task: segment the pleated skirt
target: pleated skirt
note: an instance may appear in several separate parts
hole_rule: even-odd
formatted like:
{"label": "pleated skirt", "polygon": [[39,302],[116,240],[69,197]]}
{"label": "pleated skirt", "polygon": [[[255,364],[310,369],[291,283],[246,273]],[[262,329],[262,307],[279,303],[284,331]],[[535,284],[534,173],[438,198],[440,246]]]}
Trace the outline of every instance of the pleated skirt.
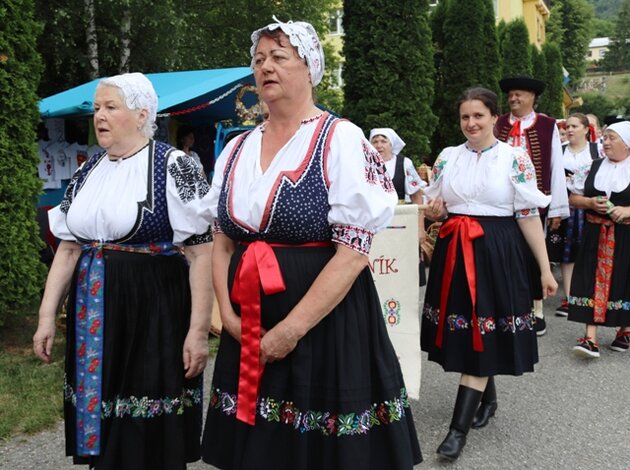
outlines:
{"label": "pleated skirt", "polygon": [[585,213],[583,209],[578,209],[570,206],[570,217],[562,220],[559,229],[554,231],[549,231],[546,238],[546,246],[550,262],[574,263],[582,243],[583,234],[585,219]]}
{"label": "pleated skirt", "polygon": [[[447,300],[441,348],[436,345],[442,288],[442,279],[445,271],[446,253],[451,236],[437,239],[430,270],[422,316],[421,337],[421,349],[428,353],[428,359],[441,365],[445,371],[452,371],[476,376],[517,375],[533,371],[538,359],[537,340],[535,330],[535,319],[532,313],[531,261],[533,257],[515,220],[507,217],[476,217],[483,229],[485,235],[472,241],[475,260],[477,326],[472,321],[472,299],[465,270],[461,245],[458,249],[451,285],[446,294]],[[473,351],[472,328],[478,328],[482,337],[483,352]]]}
{"label": "pleated skirt", "polygon": [[[358,277],[346,296],[337,307],[301,339],[294,350],[285,359],[265,365],[258,397],[255,426],[251,426],[236,420],[240,345],[224,330],[216,360],[210,400],[202,445],[203,460],[221,469],[242,470],[328,470],[358,468],[369,470],[409,470],[422,458],[399,364],[386,330],[373,280],[367,267]],[[335,252],[333,248],[292,247],[288,248],[274,248],[286,286],[286,292],[267,296],[262,293],[261,314],[262,325],[267,331],[285,317],[304,295]],[[233,256],[229,272],[230,290],[237,264],[244,250],[240,245]],[[237,313],[239,305],[232,305]]]}
{"label": "pleated skirt", "polygon": [[76,398],[75,363],[75,297],[78,269],[75,273],[71,289],[68,314],[64,395],[66,454],[74,457],[74,464],[88,464],[98,470],[169,470],[186,469],[186,463],[199,460],[202,417],[202,376],[189,380],[184,378],[182,350],[190,321],[190,292],[187,262],[180,256],[156,256],[105,250],[104,330],[103,351],[102,403],[100,456],[94,457],[77,457],[75,407]]}

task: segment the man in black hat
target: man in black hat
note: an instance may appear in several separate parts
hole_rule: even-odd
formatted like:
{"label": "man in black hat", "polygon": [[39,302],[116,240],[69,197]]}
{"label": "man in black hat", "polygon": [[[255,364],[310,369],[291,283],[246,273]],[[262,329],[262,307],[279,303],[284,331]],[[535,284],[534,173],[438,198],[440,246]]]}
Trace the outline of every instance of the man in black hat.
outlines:
{"label": "man in black hat", "polygon": [[[501,88],[507,95],[510,112],[499,117],[495,126],[495,135],[501,140],[515,147],[521,147],[528,153],[535,167],[538,189],[552,197],[549,208],[541,208],[540,212],[545,227],[545,219],[551,229],[558,229],[561,219],[568,218],[570,214],[559,132],[554,119],[534,111],[535,100],[545,90],[545,83],[528,76],[518,76],[502,79],[499,83]],[[537,318],[536,329],[539,337],[546,332],[546,325],[543,314],[542,301],[542,292],[534,292],[534,312]]]}

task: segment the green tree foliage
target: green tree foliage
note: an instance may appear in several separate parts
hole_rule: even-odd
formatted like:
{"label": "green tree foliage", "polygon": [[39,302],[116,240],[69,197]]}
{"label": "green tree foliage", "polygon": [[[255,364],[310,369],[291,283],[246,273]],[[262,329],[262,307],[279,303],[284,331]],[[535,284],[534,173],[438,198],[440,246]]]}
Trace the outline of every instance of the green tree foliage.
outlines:
{"label": "green tree foliage", "polygon": [[529,39],[529,35],[526,24],[522,18],[517,18],[506,25],[502,41],[501,48],[503,60],[503,77],[512,77],[522,75],[532,75],[532,63]]}
{"label": "green tree foliage", "polygon": [[[94,0],[96,32],[98,47],[99,76],[113,75],[126,71],[157,72],[228,67],[250,65],[251,32],[272,22],[274,13],[281,21],[302,20],[311,22],[323,39],[328,30],[327,14],[336,0],[216,0],[210,3],[196,0]],[[87,27],[86,0],[36,0],[38,17],[46,27],[37,47],[45,58],[45,71],[40,90],[40,96],[46,96],[88,81],[90,77],[86,31]],[[327,73],[320,88],[331,101],[340,100],[340,92],[332,90],[330,74],[338,60],[330,52],[327,56]]]}
{"label": "green tree foliage", "polygon": [[547,74],[547,66],[543,52],[538,49],[536,45],[530,43],[530,54],[532,66],[532,74],[534,77],[538,77],[543,80]]}
{"label": "green tree foliage", "polygon": [[36,38],[42,29],[34,19],[34,5],[32,0],[13,0],[0,6],[0,24],[4,25],[0,31],[0,89],[4,91],[0,95],[0,224],[2,231],[0,244],[0,326],[4,319],[31,304],[38,298],[43,281],[44,267],[39,260],[39,251],[42,245],[36,220],[35,201],[42,188],[35,171],[38,163],[35,129],[39,120],[36,90],[41,71],[41,60],[36,50]]}
{"label": "green tree foliage", "polygon": [[547,42],[543,45],[542,54],[545,65],[544,73],[539,75],[546,83],[545,92],[541,95],[538,110],[552,117],[559,118],[563,118],[563,71],[561,54],[558,45],[552,42]]}
{"label": "green tree foliage", "polygon": [[611,41],[608,52],[602,61],[602,65],[605,70],[630,70],[630,0],[625,0],[617,14],[614,26],[614,33],[611,37]]}
{"label": "green tree foliage", "polygon": [[629,103],[622,100],[615,100],[608,97],[604,94],[595,92],[591,93],[586,93],[581,96],[583,100],[583,105],[575,109],[575,111],[587,114],[588,112],[596,115],[601,123],[603,123],[606,116],[615,116],[619,114],[623,114],[627,111],[630,111],[630,107],[626,107]]}
{"label": "green tree foliage", "polygon": [[345,34],[343,53],[346,59],[344,71],[344,114],[367,132],[373,127],[393,127],[407,143],[405,153],[419,163],[420,157],[429,153],[429,139],[437,121],[431,109],[433,94],[433,51],[428,20],[428,2],[424,0],[345,0],[344,5],[344,17],[343,22]]}
{"label": "green tree foliage", "polygon": [[480,83],[500,95],[500,91],[498,82],[502,74],[502,62],[500,56],[498,38],[494,8],[491,2],[485,1],[482,6],[485,8],[483,20],[483,38],[485,42],[484,47],[484,60],[480,62],[481,72]]}
{"label": "green tree foliage", "polygon": [[610,20],[603,19],[597,18],[593,18],[591,22],[592,34],[593,37],[611,37],[614,33],[614,22]]}
{"label": "green tree foliage", "polygon": [[621,5],[624,0],[588,0],[588,3],[593,6],[595,13],[596,17],[604,19],[612,20],[620,9]]}
{"label": "green tree foliage", "polygon": [[569,73],[569,77],[572,84],[577,83],[584,76],[586,68],[586,55],[588,51],[588,45],[592,37],[591,22],[593,15],[593,7],[585,0],[554,0],[550,13],[550,17],[547,27],[547,40],[558,44],[561,52],[563,65]]}
{"label": "green tree foliage", "polygon": [[446,146],[459,144],[463,139],[460,128],[458,115],[455,103],[463,91],[472,86],[481,86],[497,89],[498,50],[496,30],[488,22],[488,11],[493,8],[491,0],[450,0],[445,4],[444,21],[433,21],[434,37],[442,38],[442,57],[438,74],[438,85],[441,89],[439,106],[433,106],[439,114],[439,124],[433,139],[433,147],[435,155]]}

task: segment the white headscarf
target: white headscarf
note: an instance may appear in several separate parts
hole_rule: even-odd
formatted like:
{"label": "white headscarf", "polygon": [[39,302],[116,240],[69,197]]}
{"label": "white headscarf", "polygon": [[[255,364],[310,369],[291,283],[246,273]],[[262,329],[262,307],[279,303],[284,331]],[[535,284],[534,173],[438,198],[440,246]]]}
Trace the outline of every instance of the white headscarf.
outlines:
{"label": "white headscarf", "polygon": [[611,130],[617,133],[628,147],[630,147],[630,121],[619,121],[621,122],[614,123],[608,126],[605,130]]}
{"label": "white headscarf", "polygon": [[148,113],[148,122],[153,123],[156,118],[158,99],[154,88],[151,82],[146,76],[141,73],[127,73],[100,80],[98,86],[102,85],[115,86],[121,90],[126,105],[129,109],[136,110],[146,109]]}
{"label": "white headscarf", "polygon": [[251,67],[254,68],[254,58],[259,40],[262,32],[266,30],[273,31],[279,28],[287,35],[292,46],[295,47],[300,57],[305,60],[310,72],[311,82],[313,87],[317,86],[321,81],[324,74],[324,52],[317,34],[314,28],[310,23],[298,21],[298,22],[289,21],[285,23],[278,20],[274,14],[273,18],[275,22],[268,25],[253,32],[251,36],[252,44],[250,51],[252,58]]}
{"label": "white headscarf", "polygon": [[375,128],[370,131],[369,139],[371,143],[373,137],[377,135],[381,135],[385,137],[389,140],[392,145],[392,152],[394,156],[397,156],[406,144],[393,129],[389,128]]}

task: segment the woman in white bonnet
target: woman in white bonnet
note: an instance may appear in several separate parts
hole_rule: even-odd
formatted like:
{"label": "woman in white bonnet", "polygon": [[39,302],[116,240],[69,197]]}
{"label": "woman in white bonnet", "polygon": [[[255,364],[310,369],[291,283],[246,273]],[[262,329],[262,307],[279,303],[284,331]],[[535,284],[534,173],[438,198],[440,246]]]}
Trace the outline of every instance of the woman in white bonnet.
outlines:
{"label": "woman in white bonnet", "polygon": [[[199,458],[202,412],[202,374],[208,355],[207,341],[212,300],[210,215],[207,202],[209,186],[194,159],[164,143],[153,140],[158,99],[151,82],[140,72],[109,77],[98,82],[94,99],[94,127],[99,145],[105,150],[89,158],[72,177],[61,204],[49,212],[50,227],[55,236],[62,240],[49,273],[39,313],[39,325],[33,340],[35,353],[45,362],[50,362],[55,329],[55,315],[69,289],[64,394],[66,455],[73,457],[73,462],[101,470],[165,470],[182,469]],[[180,252],[185,245],[185,258]]]}
{"label": "woman in white bonnet", "polygon": [[348,469],[409,470],[422,459],[399,363],[386,331],[379,300],[367,264],[373,234],[384,228],[392,217],[397,198],[382,161],[356,125],[321,111],[314,105],[312,89],[322,80],[325,58],[318,38],[310,23],[277,21],[252,33],[252,64],[259,95],[269,108],[269,118],[251,132],[231,141],[218,159],[211,190],[215,201],[213,275],[223,326],[220,347],[217,355],[202,446],[204,461],[222,469],[264,470]]}
{"label": "woman in white bonnet", "polygon": [[584,227],[582,248],[576,258],[568,300],[569,308],[568,320],[586,324],[585,333],[573,348],[576,354],[589,358],[597,358],[601,355],[597,336],[598,326],[617,327],[616,335],[609,348],[617,352],[627,352],[630,347],[630,284],[627,279],[630,268],[630,157],[630,121],[622,121],[609,125],[604,133],[603,147],[606,157],[576,171],[567,185],[571,193],[570,203],[576,207],[586,209],[586,222]]}

